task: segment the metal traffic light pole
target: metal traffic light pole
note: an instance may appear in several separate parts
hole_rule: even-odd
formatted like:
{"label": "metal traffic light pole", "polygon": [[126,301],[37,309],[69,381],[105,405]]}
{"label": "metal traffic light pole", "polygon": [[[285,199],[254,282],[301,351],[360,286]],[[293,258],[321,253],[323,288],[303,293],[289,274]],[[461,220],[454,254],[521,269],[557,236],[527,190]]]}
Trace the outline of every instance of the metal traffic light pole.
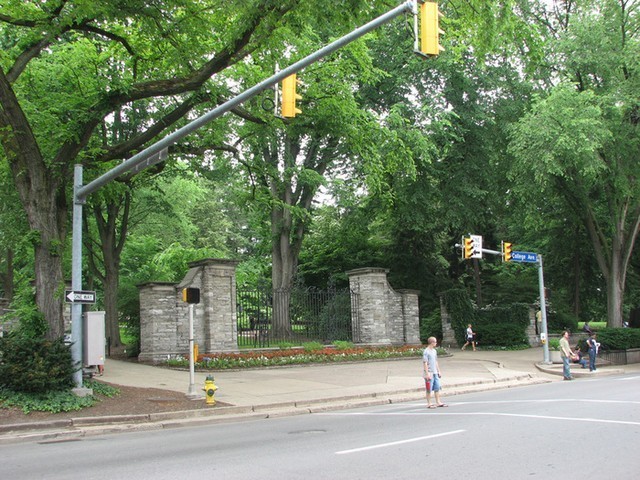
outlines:
{"label": "metal traffic light pole", "polygon": [[539,286],[541,321],[542,332],[541,333],[541,339],[543,346],[543,364],[551,364],[549,352],[548,337],[546,306],[546,304],[543,271],[543,264],[542,255],[538,255],[538,266]]}
{"label": "metal traffic light pole", "polygon": [[[82,184],[82,165],[75,165],[74,182],[74,196],[72,240],[72,289],[79,292],[82,288],[82,207],[88,195],[125,173],[132,171],[136,172],[162,161],[166,158],[168,147],[222,115],[264,91],[269,89],[285,78],[320,60],[348,44],[405,13],[410,12],[417,16],[417,0],[409,0],[404,3],[304,58],[245,91],[165,137],[84,186]],[[74,374],[73,379],[77,389],[82,388],[82,343],[83,339],[82,324],[82,305],[74,303],[72,307],[72,356],[74,364],[80,368]]]}

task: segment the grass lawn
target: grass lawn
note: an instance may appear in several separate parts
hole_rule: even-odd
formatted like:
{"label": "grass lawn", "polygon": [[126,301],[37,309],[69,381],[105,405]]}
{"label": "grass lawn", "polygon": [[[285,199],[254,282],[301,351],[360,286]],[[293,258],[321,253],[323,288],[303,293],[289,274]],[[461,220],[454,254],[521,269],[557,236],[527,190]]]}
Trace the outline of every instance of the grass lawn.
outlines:
{"label": "grass lawn", "polygon": [[[591,321],[593,322],[589,322],[589,326],[594,330],[598,330],[601,329],[606,328],[607,324],[606,322],[602,321]],[[580,331],[581,331],[584,325],[584,322],[578,322],[578,327]]]}

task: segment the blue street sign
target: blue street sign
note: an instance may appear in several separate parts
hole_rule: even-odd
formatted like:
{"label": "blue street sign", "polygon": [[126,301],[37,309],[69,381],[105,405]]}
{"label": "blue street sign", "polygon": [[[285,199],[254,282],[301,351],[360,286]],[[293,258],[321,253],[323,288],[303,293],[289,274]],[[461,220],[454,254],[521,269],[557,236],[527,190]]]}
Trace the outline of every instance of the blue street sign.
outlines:
{"label": "blue street sign", "polygon": [[512,251],[511,257],[511,261],[515,262],[530,263],[538,263],[538,253],[526,252]]}

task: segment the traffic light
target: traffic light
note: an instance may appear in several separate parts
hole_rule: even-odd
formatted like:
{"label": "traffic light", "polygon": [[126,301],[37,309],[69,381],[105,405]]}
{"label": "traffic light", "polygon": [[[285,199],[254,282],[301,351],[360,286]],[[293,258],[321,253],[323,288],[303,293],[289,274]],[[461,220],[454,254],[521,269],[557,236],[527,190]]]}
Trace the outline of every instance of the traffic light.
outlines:
{"label": "traffic light", "polygon": [[468,259],[473,258],[475,248],[474,239],[471,237],[465,237],[464,239],[463,252],[463,257],[464,259]]}
{"label": "traffic light", "polygon": [[296,93],[297,85],[297,78],[296,74],[293,74],[283,79],[282,84],[282,92],[281,115],[286,118],[292,118],[296,116],[296,114],[302,113],[302,111],[296,107],[296,101],[302,99],[302,97]]}
{"label": "traffic light", "polygon": [[507,242],[503,242],[503,262],[507,262],[511,261],[512,257],[512,243]]}
{"label": "traffic light", "polygon": [[440,34],[444,34],[444,31],[439,28],[439,20],[442,15],[439,10],[437,2],[426,1],[420,5],[420,50],[422,54],[436,56],[445,49],[439,43]]}
{"label": "traffic light", "polygon": [[191,304],[198,304],[200,301],[200,288],[184,288],[182,291],[182,301]]}

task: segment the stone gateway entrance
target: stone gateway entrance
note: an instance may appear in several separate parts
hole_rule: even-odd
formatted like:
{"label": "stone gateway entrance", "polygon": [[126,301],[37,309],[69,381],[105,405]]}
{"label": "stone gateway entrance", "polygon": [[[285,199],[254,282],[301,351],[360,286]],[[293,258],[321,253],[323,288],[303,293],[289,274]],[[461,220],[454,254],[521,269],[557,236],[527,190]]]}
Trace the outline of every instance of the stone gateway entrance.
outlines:
{"label": "stone gateway entrance", "polygon": [[[246,336],[243,323],[237,323],[244,313],[238,304],[235,271],[238,261],[220,259],[204,259],[189,264],[189,270],[180,283],[152,282],[139,285],[140,299],[141,347],[139,361],[154,363],[164,361],[171,357],[188,354],[189,336],[188,305],[182,301],[181,293],[183,288],[200,288],[200,302],[194,307],[194,341],[200,353],[237,352],[240,340]],[[409,290],[393,290],[387,280],[387,270],[376,268],[363,268],[348,272],[352,300],[346,306],[352,310],[348,328],[351,339],[356,343],[383,345],[419,344],[419,325],[418,292]],[[260,313],[261,325],[256,313],[255,324],[246,326],[254,333],[263,333],[262,338],[256,337],[256,348],[268,346],[264,341],[268,331],[268,309]],[[298,327],[306,328],[312,319],[312,314],[299,312],[294,317]],[[332,315],[337,316],[325,303],[324,310],[325,319]]]}

